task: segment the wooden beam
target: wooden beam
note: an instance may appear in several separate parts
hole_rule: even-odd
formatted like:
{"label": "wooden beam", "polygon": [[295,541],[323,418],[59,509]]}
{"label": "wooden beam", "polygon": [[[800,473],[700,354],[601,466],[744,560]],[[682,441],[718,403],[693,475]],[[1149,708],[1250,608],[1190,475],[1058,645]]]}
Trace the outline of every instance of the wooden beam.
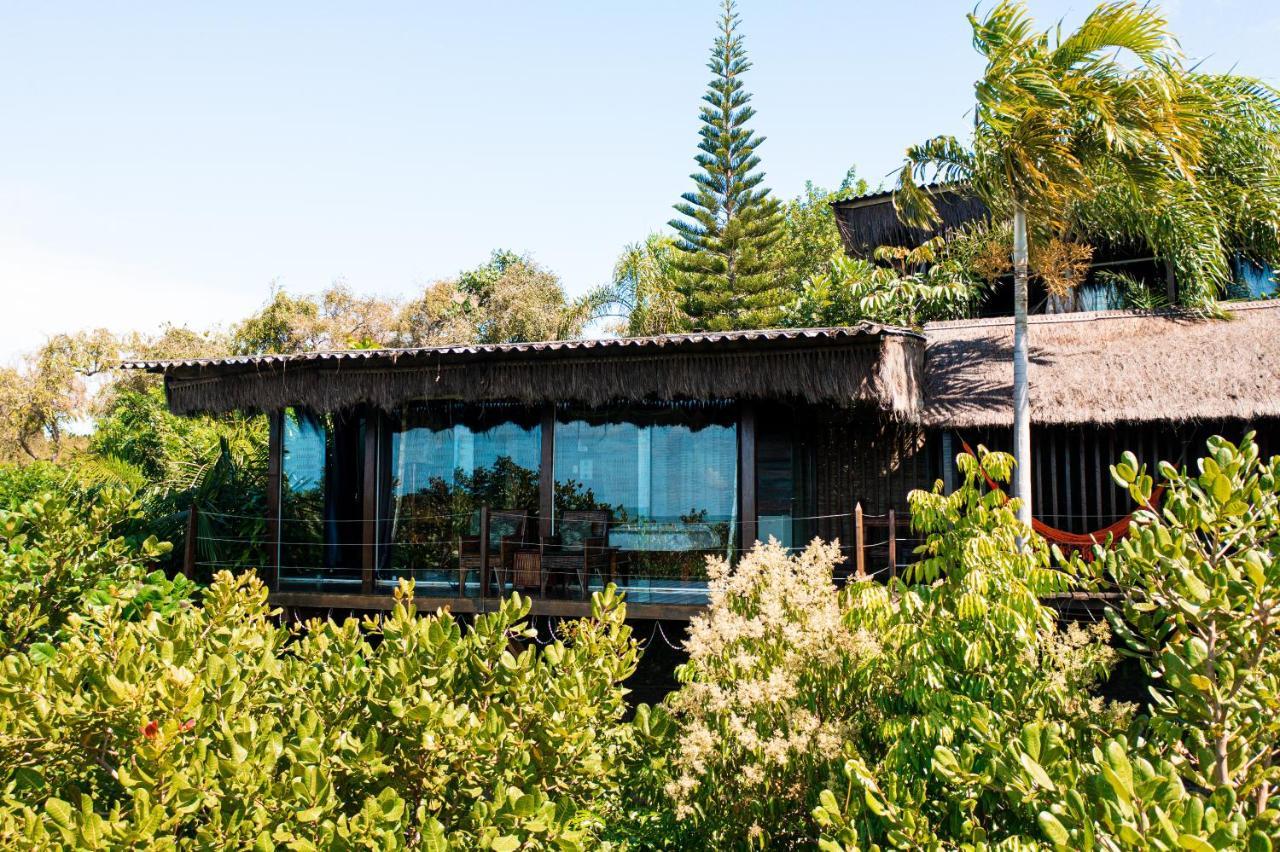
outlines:
{"label": "wooden beam", "polygon": [[554,449],[556,420],[554,403],[548,402],[543,405],[540,432],[539,503],[538,523],[540,539],[554,534]]}
{"label": "wooden beam", "polygon": [[277,411],[268,414],[268,463],[266,493],[266,538],[267,556],[261,572],[261,579],[270,591],[274,591],[278,586],[281,551],[281,503],[283,444],[283,412]]}
{"label": "wooden beam", "polygon": [[741,547],[744,551],[750,549],[758,538],[757,475],[756,453],[757,445],[756,412],[753,402],[743,402],[740,407],[739,418],[739,476],[741,525]]}

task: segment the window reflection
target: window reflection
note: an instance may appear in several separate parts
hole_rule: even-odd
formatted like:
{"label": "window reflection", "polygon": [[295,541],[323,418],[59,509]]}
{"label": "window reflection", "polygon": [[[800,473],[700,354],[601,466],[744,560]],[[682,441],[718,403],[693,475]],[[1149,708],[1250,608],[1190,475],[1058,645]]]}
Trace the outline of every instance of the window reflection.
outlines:
{"label": "window reflection", "polygon": [[555,507],[557,514],[576,509],[604,509],[610,512],[609,545],[624,553],[631,577],[703,578],[706,555],[732,555],[737,532],[738,482],[736,413],[728,403],[677,403],[612,412],[608,415],[564,408],[558,413],[554,449]]}
{"label": "window reflection", "polygon": [[[384,507],[378,559],[381,580],[389,584],[399,577],[410,577],[438,593],[456,583],[458,536],[477,534],[479,508],[525,510],[531,518],[537,510],[541,433],[539,412],[515,404],[418,403],[406,407],[391,421],[389,449],[385,454],[379,505]],[[503,530],[492,528],[493,535],[506,535]]]}
{"label": "window reflection", "polygon": [[294,408],[284,412],[282,435],[282,472],[280,490],[280,580],[282,584],[316,582],[349,585],[358,583],[361,561],[363,490],[363,445],[366,416],[356,411],[322,415]]}

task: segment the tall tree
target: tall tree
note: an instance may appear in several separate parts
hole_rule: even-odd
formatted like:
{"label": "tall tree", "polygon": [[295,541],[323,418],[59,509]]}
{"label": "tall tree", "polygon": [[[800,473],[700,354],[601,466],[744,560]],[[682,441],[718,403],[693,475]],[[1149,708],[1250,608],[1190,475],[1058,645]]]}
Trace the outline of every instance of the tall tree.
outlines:
{"label": "tall tree", "polygon": [[1023,4],[1001,0],[982,21],[970,14],[975,47],[988,61],[983,77],[975,83],[976,105],[972,147],[967,147],[952,137],[938,137],[908,150],[894,199],[904,219],[917,225],[937,222],[936,208],[923,184],[928,177],[969,185],[997,216],[1012,220],[1015,312],[1013,362],[1014,451],[1020,520],[1031,525],[1031,454],[1028,379],[1027,291],[1029,239],[1045,242],[1064,233],[1072,207],[1099,191],[1096,181],[1101,174],[1126,186],[1136,197],[1169,199],[1188,183],[1186,170],[1199,157],[1201,117],[1196,102],[1183,96],[1185,77],[1164,18],[1136,1],[1097,6],[1074,33],[1037,32]]}
{"label": "tall tree", "polygon": [[719,329],[776,325],[787,295],[777,256],[770,251],[781,235],[782,209],[762,182],[765,174],[757,170],[760,160],[755,151],[764,140],[746,126],[755,113],[741,78],[751,66],[738,31],[739,18],[734,0],[724,0],[720,29],[708,65],[713,77],[702,100],[699,152],[695,159],[701,170],[691,175],[697,187],[674,208],[685,217],[670,221],[678,236],[674,265],[680,276],[680,289],[689,323],[694,328]]}

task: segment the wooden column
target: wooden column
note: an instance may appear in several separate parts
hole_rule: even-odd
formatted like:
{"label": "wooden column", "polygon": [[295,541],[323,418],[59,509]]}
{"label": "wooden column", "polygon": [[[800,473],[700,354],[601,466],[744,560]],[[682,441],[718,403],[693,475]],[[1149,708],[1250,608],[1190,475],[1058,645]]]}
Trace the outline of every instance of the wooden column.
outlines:
{"label": "wooden column", "polygon": [[860,579],[866,577],[865,564],[865,531],[862,505],[859,501],[855,506],[852,519],[853,529],[856,578]]}
{"label": "wooden column", "polygon": [[277,590],[281,552],[281,500],[283,445],[283,412],[276,411],[268,414],[268,463],[266,492],[266,537],[267,557],[260,574],[262,580],[271,592]]}
{"label": "wooden column", "polygon": [[897,549],[897,520],[895,510],[891,507],[888,511],[887,521],[888,527],[888,558],[889,576],[892,580],[896,575]]}
{"label": "wooden column", "polygon": [[741,525],[741,548],[745,551],[752,547],[758,536],[756,443],[757,439],[755,404],[748,402],[743,402],[740,407],[739,418],[739,480]]}
{"label": "wooden column", "polygon": [[554,403],[548,402],[543,405],[540,433],[539,503],[538,520],[539,537],[544,538],[553,534],[554,503],[554,454],[556,417]]}
{"label": "wooden column", "polygon": [[375,573],[379,511],[378,474],[380,466],[380,435],[382,420],[380,412],[370,411],[365,416],[362,469],[363,475],[363,495],[362,505],[363,513],[361,554],[362,574],[362,593],[371,594],[375,591]]}
{"label": "wooden column", "polygon": [[197,505],[193,502],[189,508],[184,546],[184,556],[182,572],[187,579],[193,579],[195,575],[195,564],[197,560],[198,512]]}

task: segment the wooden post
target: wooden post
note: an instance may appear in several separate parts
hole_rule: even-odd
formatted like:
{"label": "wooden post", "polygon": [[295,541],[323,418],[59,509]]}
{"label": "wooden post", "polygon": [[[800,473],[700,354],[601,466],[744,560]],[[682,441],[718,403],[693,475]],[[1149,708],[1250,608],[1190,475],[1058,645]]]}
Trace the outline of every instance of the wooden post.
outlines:
{"label": "wooden post", "polygon": [[888,556],[889,576],[892,580],[896,575],[897,549],[897,525],[895,509],[891,508],[888,511]]}
{"label": "wooden post", "polygon": [[267,557],[261,572],[261,579],[270,592],[277,590],[281,555],[281,502],[283,439],[283,411],[276,411],[268,414],[268,460],[266,504],[266,534]]}
{"label": "wooden post", "polygon": [[187,579],[195,579],[195,565],[197,558],[198,510],[194,501],[189,509],[186,534],[182,572]]}
{"label": "wooden post", "polygon": [[855,506],[853,518],[854,523],[856,578],[861,579],[866,578],[864,549],[865,537],[863,511],[860,501]]}
{"label": "wooden post", "polygon": [[490,511],[488,505],[483,505],[480,510],[480,602],[479,610],[483,611],[483,601],[487,594],[489,574]]}

